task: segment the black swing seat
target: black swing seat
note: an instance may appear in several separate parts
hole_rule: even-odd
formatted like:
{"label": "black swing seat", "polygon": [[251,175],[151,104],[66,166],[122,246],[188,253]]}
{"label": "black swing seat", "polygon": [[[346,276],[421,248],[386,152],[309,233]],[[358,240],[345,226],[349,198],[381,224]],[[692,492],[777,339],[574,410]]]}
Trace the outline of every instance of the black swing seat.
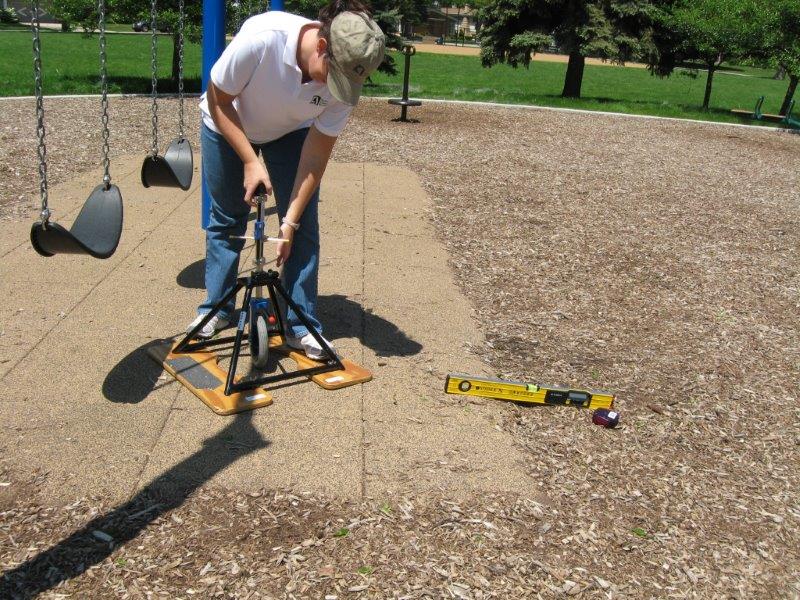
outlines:
{"label": "black swing seat", "polygon": [[33,248],[42,256],[48,257],[58,254],[87,254],[95,258],[104,259],[110,257],[117,248],[122,233],[123,209],[122,197],[119,189],[115,184],[106,189],[104,183],[94,189],[82,208],[69,231],[57,223],[48,223],[45,228],[40,221],[32,225],[30,237]]}
{"label": "black swing seat", "polygon": [[179,187],[185,191],[191,186],[193,171],[193,156],[190,141],[184,138],[175,138],[170,144],[163,156],[147,156],[143,163],[141,173],[141,180],[144,187]]}

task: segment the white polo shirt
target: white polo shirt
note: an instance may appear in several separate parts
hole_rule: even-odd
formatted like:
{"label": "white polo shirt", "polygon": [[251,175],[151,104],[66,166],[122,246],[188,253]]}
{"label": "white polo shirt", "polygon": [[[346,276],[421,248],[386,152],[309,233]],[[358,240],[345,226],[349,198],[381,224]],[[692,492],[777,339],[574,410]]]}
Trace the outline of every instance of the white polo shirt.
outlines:
{"label": "white polo shirt", "polygon": [[[302,83],[302,73],[297,63],[297,47],[300,30],[304,25],[315,22],[299,16],[279,11],[271,11],[248,19],[210,71],[210,80],[221,90],[236,97],[234,103],[245,133],[252,143],[263,143],[277,139],[292,131],[314,125],[323,134],[336,137],[344,129],[353,107],[334,99],[325,83],[313,81]],[[208,102],[204,93],[200,105],[203,121],[210,129],[220,133],[208,111]]]}

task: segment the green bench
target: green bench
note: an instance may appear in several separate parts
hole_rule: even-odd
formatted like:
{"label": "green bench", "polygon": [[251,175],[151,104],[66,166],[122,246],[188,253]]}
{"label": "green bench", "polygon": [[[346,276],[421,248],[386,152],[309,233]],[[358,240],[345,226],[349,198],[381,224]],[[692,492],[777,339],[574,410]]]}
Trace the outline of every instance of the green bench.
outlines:
{"label": "green bench", "polygon": [[794,100],[790,102],[786,115],[780,115],[764,113],[762,111],[765,96],[760,96],[757,101],[753,111],[741,109],[732,109],[731,112],[736,115],[743,118],[761,121],[766,121],[783,124],[793,128],[800,128],[800,120],[793,116]]}

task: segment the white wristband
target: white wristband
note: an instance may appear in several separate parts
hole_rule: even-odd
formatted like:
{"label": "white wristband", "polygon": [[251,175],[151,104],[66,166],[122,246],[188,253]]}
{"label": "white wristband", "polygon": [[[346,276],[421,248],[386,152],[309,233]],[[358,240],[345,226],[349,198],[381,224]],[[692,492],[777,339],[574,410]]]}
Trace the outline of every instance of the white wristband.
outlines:
{"label": "white wristband", "polygon": [[282,224],[288,225],[289,226],[295,231],[299,230],[300,226],[300,224],[289,221],[285,216],[282,220]]}

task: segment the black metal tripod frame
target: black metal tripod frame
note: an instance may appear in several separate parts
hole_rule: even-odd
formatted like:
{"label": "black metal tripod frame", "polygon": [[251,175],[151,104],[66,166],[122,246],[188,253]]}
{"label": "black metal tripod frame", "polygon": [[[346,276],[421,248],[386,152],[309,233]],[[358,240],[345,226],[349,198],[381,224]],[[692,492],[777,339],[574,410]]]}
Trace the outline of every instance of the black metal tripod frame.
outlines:
{"label": "black metal tripod frame", "polygon": [[[271,269],[265,272],[256,270],[247,277],[238,278],[235,287],[207,313],[203,319],[173,348],[172,353],[178,354],[211,348],[233,342],[233,350],[224,391],[225,395],[252,389],[263,385],[332,371],[346,369],[341,361],[326,341],[316,330],[305,313],[291,298],[281,283],[277,272]],[[280,335],[286,343],[286,328],[276,301],[279,295],[288,308],[292,309],[302,323],[320,345],[327,357],[317,366],[235,382],[234,380],[244,338],[244,330],[248,317],[253,288],[266,287],[277,318],[277,327],[269,330],[269,337]],[[199,341],[192,341],[195,335],[229,302],[235,297],[242,288],[245,292],[235,335]]]}

